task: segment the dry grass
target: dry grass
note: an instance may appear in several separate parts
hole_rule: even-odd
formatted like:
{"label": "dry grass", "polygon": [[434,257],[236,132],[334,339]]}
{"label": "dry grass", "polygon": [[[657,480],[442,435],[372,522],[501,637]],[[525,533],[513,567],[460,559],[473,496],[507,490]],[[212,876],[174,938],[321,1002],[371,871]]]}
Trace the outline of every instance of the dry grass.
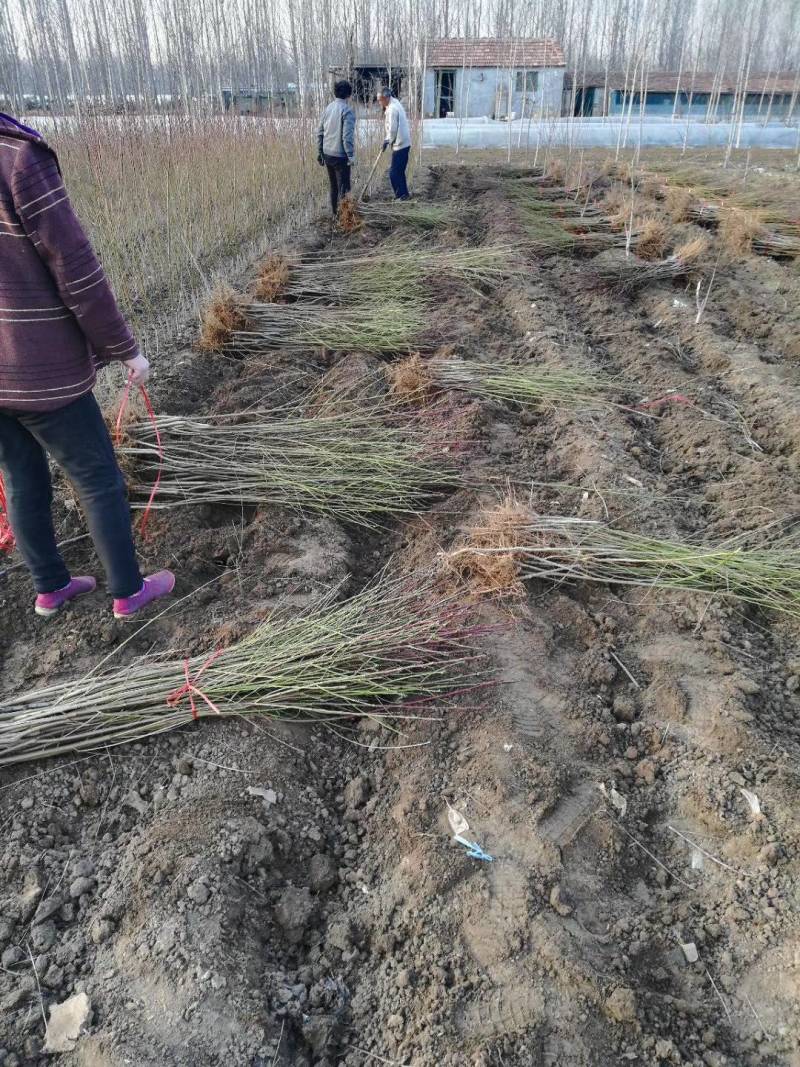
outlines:
{"label": "dry grass", "polygon": [[692,216],[691,211],[692,205],[694,198],[690,189],[670,186],[666,192],[666,206],[671,218],[676,222],[682,222],[689,221]]}
{"label": "dry grass", "polygon": [[310,196],[322,198],[325,177],[306,149],[313,132],[310,121],[237,118],[230,116],[62,116],[43,122],[43,131],[58,152],[72,202],[96,245],[124,311],[140,331],[166,310],[180,317],[189,312],[193,297],[201,292],[214,269],[245,254],[257,255],[267,233],[288,215],[306,205]]}
{"label": "dry grass", "polygon": [[656,176],[645,174],[638,179],[636,190],[638,196],[655,200],[662,199],[663,184],[660,179]]}
{"label": "dry grass", "polygon": [[391,393],[404,403],[421,403],[428,399],[434,387],[434,383],[426,366],[419,353],[414,353],[405,359],[386,368],[386,376],[389,383]]}
{"label": "dry grass", "polygon": [[710,240],[704,236],[699,236],[684,244],[677,248],[672,258],[685,267],[695,266],[709,252],[710,246]]}
{"label": "dry grass", "polygon": [[730,209],[723,213],[720,223],[719,231],[722,242],[726,250],[734,256],[743,256],[753,253],[753,242],[763,230],[763,226],[755,212]]}
{"label": "dry grass", "polygon": [[278,254],[271,254],[264,262],[259,271],[253,291],[257,299],[266,302],[274,302],[285,295],[285,290],[290,279],[291,269],[286,258]]}
{"label": "dry grass", "polygon": [[198,346],[202,351],[219,352],[228,344],[233,333],[244,329],[249,322],[245,310],[247,303],[246,299],[229,286],[221,282],[213,291],[203,311],[201,319],[201,327]]}
{"label": "dry grass", "polygon": [[358,210],[354,201],[351,197],[347,197],[339,203],[337,219],[337,226],[344,234],[352,234],[357,232],[363,227],[364,223],[363,219]]}
{"label": "dry grass", "polygon": [[603,212],[610,217],[614,217],[621,216],[625,218],[630,218],[631,210],[629,191],[620,185],[616,185],[607,191],[602,198],[601,205]]}
{"label": "dry grass", "polygon": [[629,186],[636,176],[633,162],[629,160],[621,160],[616,163],[612,172],[612,176]]}
{"label": "dry grass", "polygon": [[669,229],[663,221],[655,217],[650,216],[638,220],[635,224],[638,231],[636,246],[637,253],[642,259],[653,260],[661,259],[665,255],[669,240]]}
{"label": "dry grass", "polygon": [[521,599],[527,596],[516,552],[522,545],[521,534],[530,520],[530,512],[510,495],[500,505],[482,511],[476,523],[468,528],[464,541],[442,557],[445,569],[477,596],[491,595],[500,598]]}
{"label": "dry grass", "polygon": [[547,179],[551,182],[564,185],[566,178],[566,164],[560,159],[550,159],[545,167],[544,174]]}

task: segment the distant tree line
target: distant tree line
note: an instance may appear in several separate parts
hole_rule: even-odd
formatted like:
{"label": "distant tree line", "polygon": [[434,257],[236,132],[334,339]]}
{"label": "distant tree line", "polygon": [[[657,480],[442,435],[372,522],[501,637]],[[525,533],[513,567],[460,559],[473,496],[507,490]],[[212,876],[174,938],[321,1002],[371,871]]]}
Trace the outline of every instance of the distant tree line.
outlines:
{"label": "distant tree line", "polygon": [[47,98],[54,109],[117,108],[131,102],[155,106],[169,99],[189,108],[221,104],[224,87],[251,86],[269,90],[295,83],[301,103],[316,106],[326,91],[330,67],[370,61],[416,67],[424,60],[424,40],[440,36],[554,37],[563,44],[569,66],[576,70],[719,70],[736,79],[754,73],[800,70],[800,0],[397,0],[379,5],[372,0],[23,0],[8,0],[0,6],[0,97],[22,110],[25,97]]}

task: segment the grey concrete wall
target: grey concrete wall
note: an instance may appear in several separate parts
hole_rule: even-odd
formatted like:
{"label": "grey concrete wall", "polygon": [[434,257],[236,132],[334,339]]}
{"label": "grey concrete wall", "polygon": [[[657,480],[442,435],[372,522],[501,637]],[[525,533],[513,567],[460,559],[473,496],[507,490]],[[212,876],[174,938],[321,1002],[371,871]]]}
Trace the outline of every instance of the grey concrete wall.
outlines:
{"label": "grey concrete wall", "polygon": [[[509,71],[497,68],[460,68],[455,73],[454,111],[457,118],[473,117],[500,118],[508,114]],[[564,75],[563,69],[546,68],[538,70],[538,91],[525,93],[515,91],[516,82],[515,71],[511,72],[511,110],[518,118],[543,115],[560,115]],[[424,95],[424,112],[427,117],[436,117],[436,71],[427,69],[425,76]]]}

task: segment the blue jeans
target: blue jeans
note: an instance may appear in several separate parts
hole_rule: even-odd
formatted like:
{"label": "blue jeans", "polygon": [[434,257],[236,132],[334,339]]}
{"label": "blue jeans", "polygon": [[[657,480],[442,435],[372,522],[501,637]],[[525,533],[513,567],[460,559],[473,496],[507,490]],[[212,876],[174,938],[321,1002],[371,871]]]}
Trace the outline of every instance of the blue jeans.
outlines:
{"label": "blue jeans", "polygon": [[46,451],[63,468],[78,494],[95,548],[105,571],[110,594],[116,598],[127,597],[142,589],[142,577],[136,558],[126,486],[115,457],[110,436],[94,396],[90,393],[55,411],[40,412],[0,409],[0,465],[5,483],[9,521],[23,559],[32,576],[37,593],[48,593],[64,587],[71,577],[57,547],[51,511],[53,493]]}
{"label": "blue jeans", "polygon": [[411,147],[407,147],[392,151],[392,159],[389,171],[389,177],[396,199],[408,198],[409,194],[406,179],[406,171]]}

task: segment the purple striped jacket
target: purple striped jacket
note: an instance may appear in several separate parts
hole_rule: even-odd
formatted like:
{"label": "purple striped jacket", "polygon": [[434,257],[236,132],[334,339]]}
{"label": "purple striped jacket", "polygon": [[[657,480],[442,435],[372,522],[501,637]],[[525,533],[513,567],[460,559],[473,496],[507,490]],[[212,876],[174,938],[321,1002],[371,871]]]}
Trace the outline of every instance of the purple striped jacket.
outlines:
{"label": "purple striped jacket", "polygon": [[117,305],[108,280],[69,201],[55,153],[36,132],[0,112],[0,407],[8,410],[45,411],[60,408],[93,389],[97,366],[136,355],[137,344]]}

